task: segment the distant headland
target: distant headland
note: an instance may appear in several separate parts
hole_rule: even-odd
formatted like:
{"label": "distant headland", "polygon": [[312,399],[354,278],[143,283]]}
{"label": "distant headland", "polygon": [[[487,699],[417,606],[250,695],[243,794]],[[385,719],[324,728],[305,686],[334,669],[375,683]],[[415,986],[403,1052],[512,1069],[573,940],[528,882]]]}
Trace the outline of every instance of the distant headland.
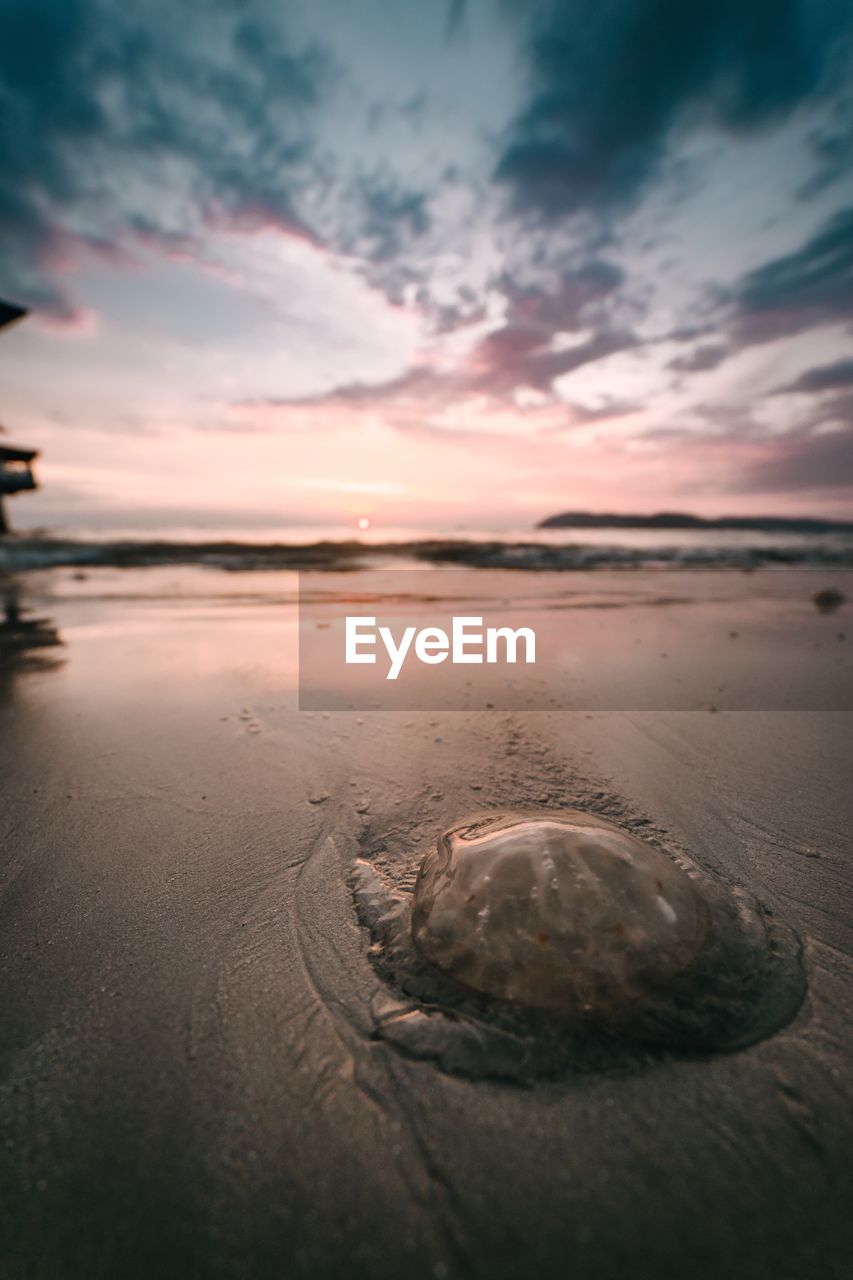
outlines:
{"label": "distant headland", "polygon": [[556,528],[602,529],[607,528],[625,529],[720,530],[803,533],[821,533],[853,531],[853,521],[832,520],[816,518],[763,516],[705,518],[685,513],[663,512],[652,514],[620,514],[571,511],[551,516],[541,521],[536,527],[541,529]]}

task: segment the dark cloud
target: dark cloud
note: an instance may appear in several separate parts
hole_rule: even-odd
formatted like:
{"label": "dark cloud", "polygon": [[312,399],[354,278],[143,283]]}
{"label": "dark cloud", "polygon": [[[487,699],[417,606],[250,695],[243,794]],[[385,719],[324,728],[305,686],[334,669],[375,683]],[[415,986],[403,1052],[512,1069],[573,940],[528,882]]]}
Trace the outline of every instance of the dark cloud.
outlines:
{"label": "dark cloud", "polygon": [[808,200],[820,194],[853,171],[853,124],[846,123],[842,126],[829,129],[824,128],[814,131],[810,139],[812,152],[816,167],[815,172],[799,187],[798,195],[801,200]]}
{"label": "dark cloud", "polygon": [[460,287],[457,291],[456,302],[448,304],[440,304],[432,300],[426,287],[420,285],[415,296],[416,303],[430,313],[432,334],[438,335],[451,332],[465,325],[479,323],[485,320],[487,313],[485,303],[475,291],[465,286]]}
{"label": "dark cloud", "polygon": [[742,405],[695,405],[689,422],[660,426],[642,431],[641,440],[671,447],[683,460],[693,453],[698,457],[692,488],[697,492],[707,491],[704,472],[711,476],[719,463],[729,475],[725,487],[733,492],[754,494],[811,493],[821,492],[836,499],[849,495],[853,502],[853,393],[843,393],[813,404],[797,428],[784,432],[770,431]]}
{"label": "dark cloud", "polygon": [[522,10],[529,25],[532,90],[527,104],[515,122],[495,175],[510,186],[517,206],[549,217],[617,206],[633,198],[656,169],[675,125],[710,121],[734,133],[743,133],[783,120],[794,108],[840,82],[850,51],[853,11],[846,0],[599,0],[534,0]]}
{"label": "dark cloud", "polygon": [[29,264],[52,243],[52,225],[45,205],[71,199],[75,184],[63,147],[65,141],[73,148],[84,147],[100,134],[104,114],[97,100],[78,87],[78,52],[90,29],[85,7],[79,0],[53,3],[28,3],[24,0],[9,0],[0,7],[0,235],[13,261],[3,260],[7,289],[21,294],[22,301],[40,306],[57,300],[55,290],[36,272],[25,290],[20,289],[15,263]]}
{"label": "dark cloud", "polygon": [[720,343],[707,343],[699,346],[689,353],[675,358],[669,364],[669,368],[678,372],[700,372],[712,370],[718,367],[730,355],[730,349],[727,345]]}
{"label": "dark cloud", "polygon": [[595,333],[588,339],[565,350],[553,350],[542,342],[543,335],[528,327],[510,323],[487,337],[473,353],[474,372],[468,377],[469,389],[501,395],[525,386],[548,394],[555,380],[585,365],[636,345],[636,338],[630,331],[619,329],[605,329]]}
{"label": "dark cloud", "polygon": [[292,49],[273,5],[257,0],[235,6],[230,0],[184,0],[179,13],[161,0],[137,7],[114,0],[3,0],[0,12],[0,240],[7,249],[0,259],[7,289],[29,304],[62,316],[71,308],[45,264],[71,240],[102,251],[143,223],[151,236],[176,237],[192,230],[192,219],[200,213],[264,217],[292,226],[299,224],[292,196],[309,149],[307,119],[328,73],[324,55],[316,48]]}
{"label": "dark cloud", "polygon": [[461,29],[464,21],[467,8],[467,0],[449,0],[446,33],[446,37],[448,41],[453,40],[457,36]]}
{"label": "dark cloud", "polygon": [[[506,393],[522,386],[545,392],[549,391],[554,380],[588,363],[636,345],[634,333],[610,321],[608,313],[609,303],[624,281],[624,273],[619,267],[603,259],[592,259],[579,267],[563,272],[550,290],[519,286],[508,278],[502,281],[502,288],[509,305],[505,324],[483,340],[472,356],[472,383],[475,388]],[[556,334],[590,332],[589,338],[564,349],[554,343]]]}
{"label": "dark cloud", "polygon": [[798,427],[787,432],[770,434],[756,423],[739,419],[735,411],[725,423],[726,431],[722,439],[728,438],[734,448],[746,438],[751,441],[748,459],[739,471],[737,488],[742,491],[765,492],[787,492],[821,490],[853,491],[853,391],[842,392],[814,401]]}
{"label": "dark cloud", "polygon": [[363,255],[375,266],[387,263],[400,257],[406,246],[429,231],[431,224],[427,193],[402,189],[391,179],[374,178],[357,183],[358,216],[354,220],[356,229],[352,237],[343,236],[343,246],[349,251]]}
{"label": "dark cloud", "polygon": [[853,422],[837,430],[827,433],[795,433],[776,439],[768,449],[766,458],[744,469],[739,486],[746,491],[773,492],[810,491],[817,489],[853,489]]}
{"label": "dark cloud", "polygon": [[819,393],[846,387],[853,387],[853,359],[845,359],[829,365],[818,366],[806,371],[793,381],[775,390],[773,394],[804,393]]}
{"label": "dark cloud", "polygon": [[640,402],[616,399],[612,397],[606,397],[599,406],[591,407],[572,401],[567,402],[572,416],[572,425],[578,422],[589,423],[619,419],[631,416],[642,411],[644,407]]}
{"label": "dark cloud", "polygon": [[593,308],[599,308],[625,283],[625,274],[622,268],[604,259],[592,258],[577,267],[565,270],[555,278],[551,288],[533,287],[519,285],[507,276],[501,283],[502,289],[509,301],[512,314],[517,322],[523,321],[530,327],[544,333],[556,330],[569,330],[582,326]]}
{"label": "dark cloud", "polygon": [[853,207],[837,213],[798,250],[767,262],[746,274],[731,292],[730,299],[735,305],[735,327],[737,340],[742,343],[767,341],[833,321],[843,321],[853,317]]}
{"label": "dark cloud", "polygon": [[299,397],[277,396],[257,397],[235,401],[232,406],[238,409],[285,409],[333,404],[352,405],[383,405],[395,402],[405,397],[421,397],[425,405],[434,400],[439,389],[450,383],[450,378],[427,368],[414,368],[397,377],[378,384],[353,383],[338,387],[327,393]]}

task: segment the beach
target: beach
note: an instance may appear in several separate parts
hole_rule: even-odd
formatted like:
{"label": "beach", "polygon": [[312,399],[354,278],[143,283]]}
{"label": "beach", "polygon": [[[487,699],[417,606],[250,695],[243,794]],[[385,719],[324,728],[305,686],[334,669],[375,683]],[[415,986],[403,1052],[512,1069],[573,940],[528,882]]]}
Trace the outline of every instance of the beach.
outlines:
{"label": "beach", "polygon": [[6,0],[0,10],[0,741],[0,1280],[851,1280],[853,1251],[853,183],[853,3],[753,0],[733,4],[475,0],[156,4]]}
{"label": "beach", "polygon": [[[461,683],[450,707],[402,699],[398,710],[349,709],[332,686],[327,710],[300,710],[296,574],[162,565],[153,568],[63,567],[20,574],[20,602],[61,640],[10,654],[0,678],[0,948],[2,952],[0,1260],[8,1278],[189,1277],[576,1277],[580,1280],[798,1280],[846,1276],[850,1253],[853,1009],[849,763],[853,741],[850,604],[824,616],[811,602],[816,589],[842,585],[843,572],[806,569],[704,575],[687,569],[520,574],[506,569],[447,570],[446,588],[465,600],[502,601],[553,637],[571,623],[572,698],[559,672],[509,698],[498,674],[491,708]],[[554,810],[577,805],[647,830],[664,848],[681,849],[721,882],[744,887],[801,941],[806,995],[785,1025],[730,1053],[636,1049],[591,1068],[516,1081],[481,1056],[474,1070],[382,1028],[398,999],[370,961],[371,940],[353,905],[355,861],[427,849],[440,831],[470,813],[524,805]],[[613,635],[644,650],[631,679],[614,690]],[[369,572],[325,576],[329,594],[369,591]],[[418,601],[414,584],[405,608],[426,615],[436,600]]]}

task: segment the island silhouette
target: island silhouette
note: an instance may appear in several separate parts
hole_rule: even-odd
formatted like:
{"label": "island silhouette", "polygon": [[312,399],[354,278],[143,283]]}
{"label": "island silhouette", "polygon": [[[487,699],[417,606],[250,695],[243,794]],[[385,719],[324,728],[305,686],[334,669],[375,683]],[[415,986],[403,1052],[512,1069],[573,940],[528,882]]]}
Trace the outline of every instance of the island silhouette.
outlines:
{"label": "island silhouette", "polygon": [[853,530],[853,521],[835,520],[805,517],[767,516],[738,516],[707,518],[686,513],[662,512],[651,514],[632,514],[598,513],[583,511],[569,511],[548,517],[538,523],[537,528],[618,528],[625,529],[724,530],[805,533],[845,532]]}

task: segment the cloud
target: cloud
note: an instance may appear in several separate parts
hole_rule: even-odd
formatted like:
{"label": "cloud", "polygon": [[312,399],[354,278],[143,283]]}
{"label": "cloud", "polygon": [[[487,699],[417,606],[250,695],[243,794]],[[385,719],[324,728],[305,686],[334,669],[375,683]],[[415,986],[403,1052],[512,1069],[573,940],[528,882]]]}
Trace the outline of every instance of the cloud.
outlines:
{"label": "cloud", "polygon": [[532,86],[528,101],[514,122],[496,168],[496,178],[510,188],[516,208],[552,218],[583,211],[622,208],[636,197],[659,166],[675,126],[710,122],[734,134],[744,134],[781,121],[806,100],[813,100],[839,83],[850,51],[853,12],[837,0],[716,0],[575,0],[557,3],[533,2],[524,9],[528,26]]}
{"label": "cloud", "polygon": [[[304,411],[316,406],[343,413],[353,409],[379,414],[385,422],[402,430],[481,431],[499,419],[506,429],[508,414],[516,420],[516,430],[524,432],[529,422],[547,422],[548,429],[633,413],[637,406],[609,397],[601,407],[568,406],[556,394],[553,383],[568,373],[638,345],[634,332],[610,322],[607,305],[624,280],[622,270],[603,260],[593,260],[576,269],[566,270],[550,289],[519,286],[510,279],[503,279],[504,319],[454,355],[447,348],[444,334],[438,333],[436,346],[423,350],[404,374],[381,382],[352,382],[315,396],[264,396],[239,400],[232,408],[261,417],[266,423],[286,421],[297,430],[313,421]],[[562,335],[570,339],[565,344],[557,340]]]}
{"label": "cloud", "polygon": [[574,401],[566,401],[572,413],[572,426],[576,423],[589,423],[613,421],[617,419],[629,417],[641,412],[645,406],[638,401],[634,401],[605,396],[601,404],[597,406],[590,406]]}
{"label": "cloud", "polygon": [[793,381],[776,389],[772,394],[811,393],[819,393],[846,387],[853,387],[853,359],[846,359],[827,365],[818,366],[806,371]]}
{"label": "cloud", "polygon": [[[852,389],[812,400],[798,417],[796,425],[783,431],[769,428],[746,410],[735,406],[702,406],[699,415],[713,430],[704,436],[706,441],[728,455],[731,465],[729,484],[733,492],[752,493],[807,493],[817,491],[836,497],[853,496],[853,393]],[[694,438],[701,442],[701,433]]]}
{"label": "cloud", "polygon": [[725,343],[707,343],[694,348],[690,353],[677,357],[670,361],[668,368],[678,372],[703,372],[715,369],[730,355],[730,349]]}
{"label": "cloud", "polygon": [[[580,266],[563,271],[550,288],[523,286],[506,277],[501,283],[508,307],[504,324],[485,336],[471,354],[469,364],[469,380],[472,388],[506,394],[521,386],[548,393],[556,379],[580,367],[635,345],[634,333],[610,322],[609,304],[625,280],[623,269],[603,259],[591,259]],[[564,347],[556,340],[562,333],[581,338]]]}
{"label": "cloud", "polygon": [[472,354],[472,366],[466,380],[471,389],[486,391],[496,394],[507,393],[521,386],[548,393],[557,379],[584,366],[634,346],[637,340],[629,330],[605,329],[595,333],[587,340],[566,350],[551,350],[543,342],[543,334],[522,325],[510,323],[487,337]]}
{"label": "cloud", "polygon": [[326,58],[317,46],[292,47],[273,6],[258,0],[248,5],[188,0],[181,6],[179,38],[174,7],[155,0],[141,8],[110,0],[5,0],[0,9],[0,114],[5,124],[0,139],[0,240],[9,247],[0,258],[7,289],[26,303],[60,317],[74,310],[59,281],[55,262],[71,249],[103,254],[138,232],[167,242],[193,233],[206,216],[265,219],[296,228],[300,223],[293,197],[312,144],[308,120],[329,77]]}
{"label": "cloud", "polygon": [[746,491],[771,492],[784,492],[840,489],[853,491],[853,421],[838,430],[823,433],[805,432],[792,433],[774,440],[765,446],[765,456],[744,469],[739,479],[739,487]]}
{"label": "cloud", "polygon": [[467,7],[467,0],[449,0],[446,33],[446,38],[448,42],[454,39],[459,33],[464,23]]}
{"label": "cloud", "polygon": [[428,232],[431,226],[428,193],[403,188],[391,179],[375,179],[362,179],[356,185],[358,207],[355,233],[346,248],[365,257],[375,266],[399,259],[408,245]]}
{"label": "cloud", "polygon": [[741,344],[768,341],[822,324],[850,319],[853,315],[853,208],[846,208],[836,213],[797,250],[769,261],[745,274],[729,294],[735,308],[735,337]]}
{"label": "cloud", "polygon": [[842,124],[835,118],[829,127],[823,126],[814,130],[809,140],[817,169],[799,188],[798,195],[801,200],[807,200],[819,195],[838,182],[853,170],[853,122],[850,118],[852,103],[835,103],[835,117],[846,115],[847,119]]}

